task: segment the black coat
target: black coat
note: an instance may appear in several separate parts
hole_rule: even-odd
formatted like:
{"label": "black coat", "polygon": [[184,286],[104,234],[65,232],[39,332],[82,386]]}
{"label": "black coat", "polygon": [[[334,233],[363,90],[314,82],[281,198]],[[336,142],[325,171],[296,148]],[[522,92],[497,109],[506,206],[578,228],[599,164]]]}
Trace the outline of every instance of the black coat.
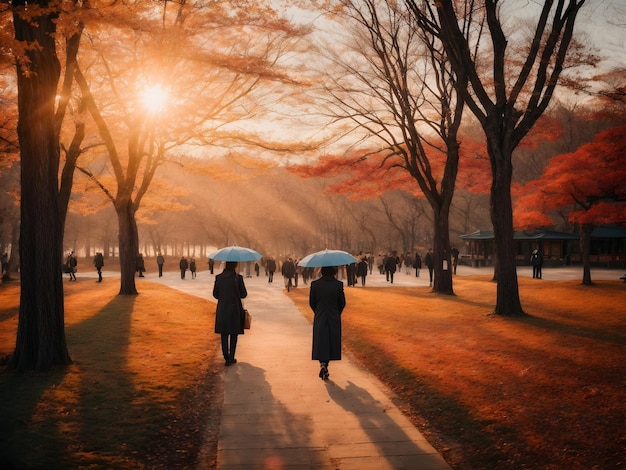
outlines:
{"label": "black coat", "polygon": [[292,278],[295,276],[296,272],[295,264],[290,260],[288,260],[283,263],[283,265],[281,269],[281,274],[286,278]]}
{"label": "black coat", "polygon": [[416,253],[413,263],[413,268],[417,268],[421,269],[422,267],[422,260],[420,256]]}
{"label": "black coat", "polygon": [[368,273],[368,265],[367,261],[363,260],[361,260],[357,265],[356,271],[356,275],[359,277],[365,277]]}
{"label": "black coat", "polygon": [[325,362],[341,359],[341,338],[342,334],[341,315],[346,303],[342,282],[331,276],[325,276],[311,283],[309,304],[314,313],[312,355],[312,359]]}
{"label": "black coat", "polygon": [[387,258],[386,256],[384,263],[384,267],[385,271],[393,273],[395,273],[398,262],[398,261],[397,257],[393,256],[388,256]]}
{"label": "black coat", "polygon": [[224,271],[216,276],[213,291],[213,297],[219,300],[216,308],[215,329],[215,333],[224,334],[244,334],[243,323],[243,311],[241,299],[247,297],[247,292],[244,282],[243,277],[234,271],[229,269]]}

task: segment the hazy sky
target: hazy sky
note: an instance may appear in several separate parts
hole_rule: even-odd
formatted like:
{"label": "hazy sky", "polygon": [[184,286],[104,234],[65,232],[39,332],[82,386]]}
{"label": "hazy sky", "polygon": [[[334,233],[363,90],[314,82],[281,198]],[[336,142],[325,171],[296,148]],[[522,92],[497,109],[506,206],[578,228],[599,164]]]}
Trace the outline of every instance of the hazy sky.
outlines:
{"label": "hazy sky", "polygon": [[598,53],[606,58],[606,64],[610,67],[619,66],[626,67],[626,0],[587,0],[579,14],[576,25],[576,31],[586,33],[589,45],[598,49]]}

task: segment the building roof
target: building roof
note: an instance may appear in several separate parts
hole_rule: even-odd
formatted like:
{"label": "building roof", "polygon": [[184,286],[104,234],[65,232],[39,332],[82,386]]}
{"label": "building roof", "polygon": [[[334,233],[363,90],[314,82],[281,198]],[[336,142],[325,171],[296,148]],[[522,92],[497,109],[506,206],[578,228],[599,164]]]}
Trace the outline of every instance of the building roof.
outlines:
{"label": "building roof", "polygon": [[514,239],[521,240],[578,240],[580,239],[579,235],[573,234],[572,233],[549,230],[540,230],[529,232],[531,231],[516,232],[514,235]]}
{"label": "building roof", "polygon": [[626,227],[622,227],[614,225],[607,225],[603,226],[597,227],[592,231],[591,238],[626,238]]}
{"label": "building roof", "polygon": [[472,240],[487,240],[494,239],[494,235],[493,231],[480,231],[480,230],[475,232],[467,234],[460,235],[459,237],[463,239]]}
{"label": "building roof", "polygon": [[[534,231],[523,231],[514,233],[514,240],[577,240],[580,238],[578,235],[566,232],[562,232],[549,230],[538,230]],[[490,240],[494,239],[494,235],[493,231],[477,231],[472,233],[460,235],[460,238],[467,240]]]}

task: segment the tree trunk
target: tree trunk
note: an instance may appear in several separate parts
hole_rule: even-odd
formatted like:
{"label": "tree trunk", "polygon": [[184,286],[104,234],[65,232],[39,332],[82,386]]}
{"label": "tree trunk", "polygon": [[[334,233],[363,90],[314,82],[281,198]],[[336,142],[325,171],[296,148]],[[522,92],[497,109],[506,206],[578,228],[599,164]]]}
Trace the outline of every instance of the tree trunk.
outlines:
{"label": "tree trunk", "polygon": [[582,229],[582,241],[581,239],[582,249],[583,273],[582,285],[592,285],[590,261],[591,234],[593,230],[593,224],[583,224]]}
{"label": "tree trunk", "polygon": [[434,220],[434,244],[433,248],[434,264],[434,269],[433,292],[449,295],[454,295],[452,280],[452,269],[450,251],[449,224],[449,210],[439,207],[433,206]]}
{"label": "tree trunk", "polygon": [[[497,296],[494,314],[504,316],[520,316],[525,315],[521,305],[516,267],[511,191],[512,167],[510,155],[503,155],[501,150],[491,146],[489,151],[492,162],[493,181],[491,188],[491,216],[494,232],[495,257],[494,276],[497,282]],[[496,141],[492,138],[491,142]]]}
{"label": "tree trunk", "polygon": [[[71,362],[67,348],[64,327],[64,305],[62,275],[62,228],[59,215],[58,192],[59,143],[54,120],[55,99],[60,73],[60,68],[54,41],[57,15],[53,13],[24,21],[20,16],[20,5],[16,4],[17,9],[14,15],[15,39],[32,44],[38,44],[38,48],[31,48],[25,53],[30,62],[27,66],[31,74],[25,74],[20,65],[24,60],[18,60],[17,78],[19,119],[18,126],[21,160],[21,222],[19,247],[21,278],[20,304],[16,346],[9,366],[16,370],[46,370],[56,365],[66,365]],[[48,9],[48,2],[44,0],[39,5]]]}
{"label": "tree trunk", "polygon": [[121,201],[116,201],[115,208],[118,216],[119,234],[119,249],[120,271],[121,281],[119,295],[137,295],[135,281],[136,263],[139,252],[138,231],[135,216],[135,210],[133,202],[129,198]]}

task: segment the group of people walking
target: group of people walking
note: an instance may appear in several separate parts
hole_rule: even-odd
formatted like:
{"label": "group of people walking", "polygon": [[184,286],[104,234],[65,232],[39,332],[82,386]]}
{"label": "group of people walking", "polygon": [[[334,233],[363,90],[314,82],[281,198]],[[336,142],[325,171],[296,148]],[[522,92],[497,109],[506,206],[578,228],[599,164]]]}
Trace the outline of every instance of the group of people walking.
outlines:
{"label": "group of people walking", "polygon": [[[318,361],[320,366],[319,377],[323,380],[329,380],[329,363],[333,360],[341,360],[341,339],[342,333],[341,316],[346,304],[342,281],[336,279],[337,267],[321,267],[321,276],[310,284],[309,304],[314,313],[312,337],[312,360]],[[216,275],[212,294],[217,301],[214,332],[220,335],[222,352],[227,367],[237,363],[236,354],[238,335],[244,334],[244,311],[242,300],[248,296],[243,276],[237,273],[238,262],[226,262],[222,273]],[[289,257],[282,267],[282,272],[289,281],[295,273],[295,262]],[[290,289],[289,282],[286,289]],[[272,262],[270,268],[274,267]]]}

